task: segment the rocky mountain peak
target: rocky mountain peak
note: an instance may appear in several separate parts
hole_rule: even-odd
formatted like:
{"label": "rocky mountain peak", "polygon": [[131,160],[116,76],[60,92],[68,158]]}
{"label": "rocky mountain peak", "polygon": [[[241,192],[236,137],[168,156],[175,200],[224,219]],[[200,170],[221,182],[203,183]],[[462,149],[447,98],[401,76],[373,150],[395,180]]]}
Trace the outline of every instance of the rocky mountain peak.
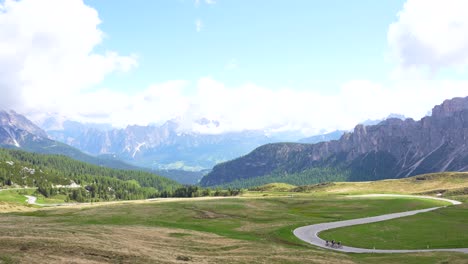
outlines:
{"label": "rocky mountain peak", "polygon": [[465,98],[457,97],[459,98],[455,98],[448,100],[446,100],[440,105],[435,106],[432,111],[432,115],[436,117],[445,117],[450,116],[454,113],[459,112],[463,110],[468,110],[468,97],[463,97]]}
{"label": "rocky mountain peak", "polygon": [[202,186],[211,186],[229,183],[244,178],[268,177],[274,175],[283,175],[300,174],[309,170],[335,168],[342,170],[341,176],[345,175],[346,179],[351,181],[360,180],[374,180],[388,178],[397,178],[426,173],[446,171],[468,171],[468,97],[447,100],[438,106],[434,107],[432,116],[425,117],[419,121],[411,119],[390,118],[375,125],[360,124],[355,127],[353,132],[345,133],[339,140],[312,144],[272,144],[260,147],[249,154],[237,159],[216,165],[210,173],[201,180]]}
{"label": "rocky mountain peak", "polygon": [[0,110],[0,127],[22,130],[34,135],[44,138],[48,138],[47,133],[22,115],[15,112],[11,110],[7,111],[3,110]]}

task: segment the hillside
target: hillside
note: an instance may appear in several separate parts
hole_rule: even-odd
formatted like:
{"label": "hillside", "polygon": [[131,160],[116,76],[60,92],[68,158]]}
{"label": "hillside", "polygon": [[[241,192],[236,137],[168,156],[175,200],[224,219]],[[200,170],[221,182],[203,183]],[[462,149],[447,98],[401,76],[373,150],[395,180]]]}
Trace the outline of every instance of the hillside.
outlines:
{"label": "hillside", "polygon": [[444,172],[442,173],[434,173],[414,176],[402,179],[392,179],[375,181],[359,182],[337,182],[295,187],[296,188],[290,188],[289,191],[298,192],[315,192],[329,194],[355,194],[378,193],[413,194],[442,194],[443,196],[450,195],[468,195],[468,173],[464,172]]}
{"label": "hillside", "polygon": [[373,194],[377,193],[382,194],[388,193],[395,194],[411,194],[422,195],[420,194],[449,196],[458,195],[468,195],[468,172],[444,172],[442,173],[436,173],[419,175],[401,179],[393,179],[373,181],[355,182],[326,182],[322,183],[298,186],[280,182],[275,182],[262,185],[252,185],[248,191],[261,192],[292,192],[305,193],[328,194]]}
{"label": "hillside", "polygon": [[60,142],[52,140],[48,137],[47,133],[25,117],[13,111],[6,111],[0,110],[0,147],[13,149],[17,149],[36,153],[64,155],[74,159],[100,166],[118,169],[134,170],[138,170],[138,167],[128,164],[109,155],[96,157],[86,154],[75,148]]}
{"label": "hillside", "polygon": [[[118,170],[92,165],[63,156],[38,154],[16,150],[4,149],[0,149],[0,188],[21,187],[38,187],[39,191],[45,196],[52,195],[52,192],[61,192],[69,196],[75,195],[72,200],[82,201],[89,200],[118,200],[139,199],[155,197],[160,193],[166,191],[170,192],[181,186],[179,184],[169,179],[146,172],[140,171]],[[77,199],[76,195],[82,196],[82,199]],[[77,184],[79,188],[71,188],[76,186]],[[61,189],[57,186],[63,186]]]}
{"label": "hillside", "polygon": [[240,158],[215,166],[211,172],[201,180],[201,186],[210,186],[223,185],[236,181],[242,181],[260,177],[267,177],[273,175],[292,175],[316,168],[323,169],[332,168],[342,171],[342,176],[348,181],[364,181],[395,178],[401,178],[425,173],[449,171],[464,171],[468,169],[468,97],[466,98],[455,98],[435,107],[432,112],[432,116],[425,117],[419,121],[394,119],[388,119],[374,126],[357,125],[353,132],[344,134],[340,140],[320,143],[311,145],[305,144],[290,143],[270,144],[259,147],[249,154]]}
{"label": "hillside", "polygon": [[[119,159],[137,166],[160,170],[176,170],[199,171],[212,168],[215,164],[246,154],[255,148],[264,144],[278,141],[268,137],[261,131],[252,131],[232,132],[217,134],[204,134],[192,131],[184,131],[181,123],[176,120],[170,120],[159,126],[154,125],[144,126],[133,125],[120,129],[101,129],[72,121],[66,121],[62,123],[60,128],[47,129],[48,135],[55,140],[65,143],[92,155],[113,155]],[[203,119],[198,121],[197,126],[207,127],[220,125],[215,121]]]}

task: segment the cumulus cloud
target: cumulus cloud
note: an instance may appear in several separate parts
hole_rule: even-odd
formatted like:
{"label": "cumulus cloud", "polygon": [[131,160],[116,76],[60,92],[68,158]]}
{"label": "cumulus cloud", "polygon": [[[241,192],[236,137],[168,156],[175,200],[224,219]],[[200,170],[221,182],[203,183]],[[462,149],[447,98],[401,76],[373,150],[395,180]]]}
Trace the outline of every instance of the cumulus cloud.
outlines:
{"label": "cumulus cloud", "polygon": [[[0,7],[0,107],[19,109],[13,106],[21,104],[29,107],[23,112],[39,121],[44,112],[56,112],[75,120],[85,122],[109,123],[121,127],[133,124],[144,125],[161,122],[176,118],[182,122],[184,129],[192,130],[203,129],[194,125],[194,121],[203,118],[220,121],[220,126],[200,132],[215,133],[251,129],[300,130],[307,134],[313,134],[322,130],[349,129],[362,120],[384,118],[393,112],[417,119],[421,118],[435,105],[448,98],[468,95],[468,81],[432,80],[393,80],[385,84],[362,80],[352,80],[343,84],[336,93],[323,93],[311,86],[309,90],[298,90],[293,87],[275,90],[252,83],[232,86],[210,77],[201,78],[194,82],[181,80],[169,81],[152,85],[143,90],[121,92],[108,89],[93,89],[110,73],[116,71],[127,71],[137,66],[136,57],[123,56],[111,51],[97,53],[94,48],[103,42],[98,13],[80,0],[24,0],[18,1],[6,0]],[[464,4],[453,0],[444,1],[444,6],[436,9],[438,2],[409,0],[400,13],[398,21],[390,26],[388,36],[390,49],[402,68],[420,68],[428,67],[435,70],[445,67],[462,67],[467,65],[466,45],[467,27],[465,9],[444,7]],[[196,31],[202,30],[202,21],[195,20]],[[236,67],[237,63],[234,59],[227,65],[227,69]]]}
{"label": "cumulus cloud", "polygon": [[462,68],[468,66],[468,1],[462,0],[408,0],[398,15],[398,20],[394,23],[390,25],[388,33],[388,41],[390,48],[392,57],[396,60],[403,70],[416,71],[427,70],[434,72],[442,68]]}
{"label": "cumulus cloud", "polygon": [[137,65],[136,58],[132,56],[123,56],[111,51],[100,53],[94,51],[95,47],[102,43],[104,36],[103,32],[98,27],[101,22],[96,10],[84,4],[82,0],[23,0],[19,1],[7,0],[0,4],[0,89],[2,96],[0,100],[0,108],[21,108],[55,104],[59,101],[90,88],[101,82],[106,75],[115,71],[127,71]]}
{"label": "cumulus cloud", "polygon": [[[381,119],[392,113],[398,113],[417,119],[422,117],[437,104],[448,98],[468,95],[468,81],[411,81],[394,83],[386,86],[365,80],[357,80],[344,83],[338,93],[325,95],[312,90],[302,91],[291,89],[274,90],[249,83],[234,87],[230,87],[212,78],[201,78],[195,83],[184,81],[171,81],[150,86],[148,89],[132,95],[108,90],[104,90],[83,94],[72,102],[63,102],[57,106],[61,113],[75,120],[86,122],[108,122],[121,127],[131,124],[146,125],[152,123],[160,123],[172,119],[178,119],[186,130],[193,130],[205,133],[219,133],[229,131],[255,130],[300,131],[307,135],[315,134],[322,130],[351,129],[358,123],[368,119]],[[220,121],[220,126],[207,129],[196,126],[195,121],[202,118]],[[51,106],[50,111],[55,110]]]}

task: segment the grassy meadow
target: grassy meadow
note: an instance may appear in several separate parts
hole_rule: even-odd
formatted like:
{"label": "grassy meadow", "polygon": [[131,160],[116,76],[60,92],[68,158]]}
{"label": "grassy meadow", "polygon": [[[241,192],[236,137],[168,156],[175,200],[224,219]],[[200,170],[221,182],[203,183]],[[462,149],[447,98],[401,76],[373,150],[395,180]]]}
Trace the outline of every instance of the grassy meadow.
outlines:
{"label": "grassy meadow", "polygon": [[37,262],[60,263],[67,259],[78,263],[185,263],[184,259],[197,263],[329,263],[333,262],[346,263],[372,263],[376,258],[383,263],[394,263],[395,259],[403,258],[413,260],[415,264],[427,258],[453,261],[461,263],[467,259],[463,254],[452,254],[440,253],[393,255],[357,255],[338,253],[316,248],[300,241],[292,235],[292,230],[299,226],[322,222],[342,220],[443,205],[446,203],[433,200],[398,198],[353,199],[337,196],[325,196],[303,195],[303,196],[232,198],[192,201],[125,203],[119,203],[107,206],[88,206],[64,208],[49,208],[27,212],[6,213],[0,216],[2,246],[0,252],[4,263],[32,263]]}
{"label": "grassy meadow", "polygon": [[[89,204],[69,207],[39,208],[25,207],[28,211],[11,211],[0,214],[0,263],[243,263],[467,263],[467,254],[437,252],[433,253],[399,254],[345,254],[315,247],[299,240],[291,233],[296,227],[317,223],[343,220],[446,205],[444,201],[396,197],[379,197],[351,198],[346,195],[323,191],[301,192],[287,192],[283,188],[296,188],[295,186],[273,185],[274,189],[270,190],[271,186],[245,193],[242,197],[183,199],[157,199],[153,201],[139,201]],[[433,238],[433,242],[429,247],[457,247],[466,245],[468,237],[465,223],[467,207],[462,205],[449,207],[437,211],[400,219],[375,224],[363,225],[364,229],[344,231],[339,229],[322,233],[349,244],[346,235],[354,241],[363,242],[383,248],[419,248]],[[8,205],[20,200],[4,193],[13,191],[2,191],[0,199],[9,197]],[[462,198],[467,195],[457,194]]]}
{"label": "grassy meadow", "polygon": [[465,203],[459,206],[452,206],[434,211],[393,220],[375,223],[335,229],[322,232],[319,236],[325,239],[334,239],[340,241],[350,246],[366,248],[391,249],[415,249],[438,248],[459,248],[468,247],[468,207]]}

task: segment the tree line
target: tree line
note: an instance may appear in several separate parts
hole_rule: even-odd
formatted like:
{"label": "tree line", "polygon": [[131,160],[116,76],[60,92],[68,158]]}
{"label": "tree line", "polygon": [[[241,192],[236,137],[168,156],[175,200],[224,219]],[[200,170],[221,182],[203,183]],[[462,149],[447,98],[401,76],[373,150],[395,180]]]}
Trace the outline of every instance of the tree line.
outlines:
{"label": "tree line", "polygon": [[308,185],[327,182],[346,181],[350,178],[350,172],[344,169],[328,167],[317,167],[308,169],[295,173],[291,173],[281,170],[276,171],[268,175],[264,176],[238,180],[224,184],[215,187],[224,188],[246,189],[271,183],[285,183],[299,186]]}
{"label": "tree line", "polygon": [[[234,188],[225,190],[218,189],[214,190],[197,186],[184,186],[172,180],[143,171],[117,170],[84,163],[61,155],[47,155],[0,148],[0,188],[11,187],[37,187],[37,193],[45,197],[53,197],[58,195],[65,197],[65,201],[88,202],[146,199],[164,197],[191,197],[214,196],[233,196],[241,194],[243,190]],[[70,187],[70,183],[74,183],[79,187]]]}

